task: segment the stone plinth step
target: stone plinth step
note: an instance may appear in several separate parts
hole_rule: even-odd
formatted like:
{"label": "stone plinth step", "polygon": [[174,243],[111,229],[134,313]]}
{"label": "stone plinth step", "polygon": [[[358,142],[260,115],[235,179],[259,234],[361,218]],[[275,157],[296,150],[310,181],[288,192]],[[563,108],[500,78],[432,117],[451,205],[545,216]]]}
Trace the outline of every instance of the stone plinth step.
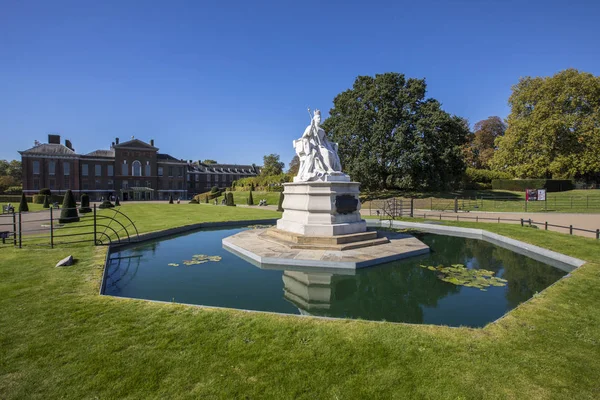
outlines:
{"label": "stone plinth step", "polygon": [[[341,251],[379,245],[389,243],[389,240],[385,237],[378,238],[377,232],[368,232],[369,235],[360,234],[359,238],[363,240],[357,241],[355,237],[351,242],[337,244],[331,237],[320,237],[314,236],[310,237],[306,236],[299,238],[303,235],[297,235],[296,239],[305,239],[296,241],[288,240],[289,235],[296,235],[296,234],[278,230],[280,232],[273,232],[273,228],[270,228],[258,235],[264,239],[273,242],[291,249],[324,250],[334,250]],[[346,238],[336,237],[341,240],[349,240],[348,236],[356,236],[354,235],[342,235]],[[285,234],[280,234],[281,231]]]}
{"label": "stone plinth step", "polygon": [[378,236],[376,231],[363,232],[351,234],[331,236],[314,236],[304,235],[275,228],[270,228],[265,232],[268,236],[288,242],[290,242],[301,245],[311,245],[315,244],[322,245],[331,245],[335,246],[352,243],[361,242],[369,240],[377,239]]}

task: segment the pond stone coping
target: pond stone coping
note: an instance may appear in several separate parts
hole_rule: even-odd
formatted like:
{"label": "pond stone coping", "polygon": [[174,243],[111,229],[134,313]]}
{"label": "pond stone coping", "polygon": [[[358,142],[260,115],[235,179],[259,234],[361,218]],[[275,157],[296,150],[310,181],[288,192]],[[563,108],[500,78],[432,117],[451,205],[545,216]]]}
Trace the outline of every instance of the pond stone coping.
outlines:
{"label": "pond stone coping", "polygon": [[442,225],[425,223],[416,223],[403,221],[383,220],[376,220],[368,219],[366,224],[370,227],[375,228],[413,229],[436,234],[441,234],[483,240],[498,246],[547,264],[567,272],[572,271],[585,263],[585,261],[550,250],[480,229],[459,227]]}

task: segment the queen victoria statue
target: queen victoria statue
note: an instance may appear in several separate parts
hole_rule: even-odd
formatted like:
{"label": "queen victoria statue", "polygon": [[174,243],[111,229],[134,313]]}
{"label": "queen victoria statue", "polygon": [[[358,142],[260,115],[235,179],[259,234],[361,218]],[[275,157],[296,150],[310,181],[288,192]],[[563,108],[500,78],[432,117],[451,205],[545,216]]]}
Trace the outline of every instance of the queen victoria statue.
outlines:
{"label": "queen victoria statue", "polygon": [[300,160],[300,166],[297,176],[294,178],[294,182],[325,181],[350,181],[349,177],[345,174],[341,172],[342,167],[337,152],[338,148],[337,143],[329,142],[324,131],[320,126],[321,118],[321,114],[319,110],[315,110],[310,124],[305,130],[301,138],[294,141],[294,148]]}

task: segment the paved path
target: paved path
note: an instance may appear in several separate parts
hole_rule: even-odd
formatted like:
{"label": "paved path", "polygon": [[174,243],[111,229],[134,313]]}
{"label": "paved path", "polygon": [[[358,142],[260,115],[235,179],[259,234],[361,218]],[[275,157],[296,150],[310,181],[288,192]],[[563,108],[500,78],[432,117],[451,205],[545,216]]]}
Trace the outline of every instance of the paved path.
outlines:
{"label": "paved path", "polygon": [[[415,212],[415,217],[423,217],[424,214],[428,218],[437,219],[441,215],[443,220],[456,220],[458,215],[459,220],[475,222],[478,218],[480,222],[497,222],[499,217],[503,223],[511,223],[520,224],[520,219],[531,220],[538,223],[565,226],[566,228],[550,227],[549,225],[548,230],[569,234],[569,225],[573,225],[574,228],[587,229],[595,232],[586,232],[578,231],[574,229],[573,234],[587,237],[596,237],[595,229],[600,229],[600,214],[555,213],[523,212],[461,212],[457,213],[417,209]],[[369,215],[369,210],[362,210],[363,215]],[[544,229],[544,225],[538,225],[539,229]],[[376,210],[372,210],[372,215],[376,215]],[[505,218],[514,221],[503,221]]]}

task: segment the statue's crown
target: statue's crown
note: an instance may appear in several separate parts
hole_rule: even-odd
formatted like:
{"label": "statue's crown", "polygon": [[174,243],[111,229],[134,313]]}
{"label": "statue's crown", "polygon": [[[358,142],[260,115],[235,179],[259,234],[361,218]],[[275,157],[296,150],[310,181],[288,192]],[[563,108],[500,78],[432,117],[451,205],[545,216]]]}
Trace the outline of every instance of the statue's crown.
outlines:
{"label": "statue's crown", "polygon": [[318,115],[320,116],[321,114],[320,110],[316,109],[315,108],[314,114],[315,116]]}

